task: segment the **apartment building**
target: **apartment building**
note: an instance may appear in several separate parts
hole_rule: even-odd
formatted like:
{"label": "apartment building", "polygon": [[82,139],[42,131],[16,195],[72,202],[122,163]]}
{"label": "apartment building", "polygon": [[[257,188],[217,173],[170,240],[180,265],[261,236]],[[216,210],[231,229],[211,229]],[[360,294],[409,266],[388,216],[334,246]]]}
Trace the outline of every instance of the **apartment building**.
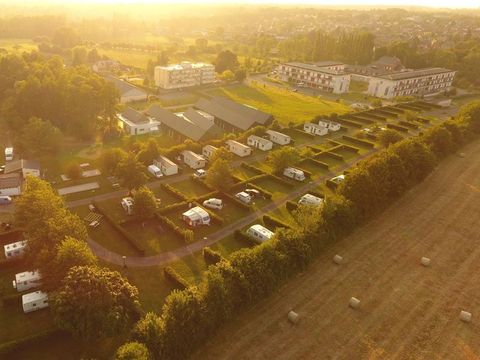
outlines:
{"label": "apartment building", "polygon": [[451,88],[455,75],[455,71],[442,68],[424,68],[426,69],[409,70],[376,76],[370,78],[368,89],[368,94],[372,96],[389,99],[399,96],[420,96],[439,93],[449,90]]}
{"label": "apartment building", "polygon": [[309,64],[296,62],[292,62],[288,63],[282,64],[277,68],[278,75],[281,80],[296,84],[300,86],[304,86],[319,89],[323,91],[339,94],[348,92],[350,83],[350,75],[345,73],[345,65],[341,63],[331,62],[321,62],[313,64]]}
{"label": "apartment building", "polygon": [[199,63],[181,62],[183,63],[166,66],[156,66],[155,68],[154,75],[155,85],[160,88],[165,89],[176,89],[214,83],[215,79],[215,69],[213,65],[204,63]]}

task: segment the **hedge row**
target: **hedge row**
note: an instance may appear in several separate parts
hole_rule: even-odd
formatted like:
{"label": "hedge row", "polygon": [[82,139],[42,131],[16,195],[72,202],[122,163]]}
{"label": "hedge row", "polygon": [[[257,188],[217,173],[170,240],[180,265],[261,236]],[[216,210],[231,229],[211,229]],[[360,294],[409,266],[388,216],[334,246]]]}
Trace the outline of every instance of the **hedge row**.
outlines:
{"label": "hedge row", "polygon": [[185,289],[189,287],[190,285],[187,280],[182,277],[175,269],[169,266],[168,266],[163,269],[165,277],[169,280],[177,287],[181,289]]}
{"label": "hedge row", "polygon": [[245,242],[250,245],[252,244],[256,244],[247,234],[242,231],[238,229],[234,231],[234,238],[237,240]]}
{"label": "hedge row", "polygon": [[410,122],[411,121],[401,120],[398,122],[400,126],[402,126],[416,130],[420,127],[418,126],[420,125]]}
{"label": "hedge row", "polygon": [[181,202],[172,204],[158,209],[157,212],[160,215],[165,215],[172,212],[176,211],[187,206],[189,202],[187,201],[183,201]]}
{"label": "hedge row", "polygon": [[20,294],[16,293],[18,294],[13,294],[5,296],[2,298],[2,302],[4,306],[13,305],[18,305],[22,304],[22,294]]}
{"label": "hedge row", "polygon": [[[296,184],[282,177],[278,176],[274,174],[268,174],[268,178],[277,181],[286,186],[291,188],[295,186]],[[305,174],[307,176],[311,176],[311,173],[307,171]],[[303,169],[302,171],[304,171]]]}
{"label": "hedge row", "polygon": [[342,149],[347,150],[345,151],[350,151],[355,153],[359,153],[360,151],[360,149],[356,147],[350,145],[344,144],[340,144],[342,145]]}
{"label": "hedge row", "polygon": [[50,329],[52,330],[40,331],[33,335],[1,344],[0,345],[0,355],[12,355],[20,350],[39,343],[46,340],[53,341],[57,340],[60,334],[61,335],[65,333],[57,329]]}
{"label": "hedge row", "polygon": [[242,162],[241,165],[241,167],[243,167],[252,171],[255,172],[260,175],[262,174],[266,174],[265,171],[253,165],[249,164],[245,162]]}
{"label": "hedge row", "polygon": [[189,201],[190,199],[180,191],[170,185],[171,184],[165,183],[161,183],[160,186],[163,189],[179,199],[180,200],[185,201]]}
{"label": "hedge row", "polygon": [[13,267],[21,262],[21,257],[15,257],[17,258],[5,259],[0,260],[0,269],[8,269]]}
{"label": "hedge row", "polygon": [[316,166],[320,167],[325,170],[329,170],[329,165],[314,158],[306,158],[299,162],[300,165],[306,162],[309,162]]}
{"label": "hedge row", "polygon": [[358,145],[367,147],[372,148],[376,147],[375,146],[375,144],[371,142],[365,140],[357,139],[357,138],[346,135],[343,135],[342,138]]}
{"label": "hedge row", "polygon": [[5,245],[14,242],[20,241],[22,237],[23,233],[23,231],[19,229],[11,229],[13,230],[6,231],[0,234],[0,245]]}
{"label": "hedge row", "polygon": [[379,115],[378,113],[373,110],[368,110],[370,111],[366,111],[359,114],[357,115],[361,116],[379,121],[386,121],[388,114]]}
{"label": "hedge row", "polygon": [[267,228],[274,228],[275,230],[278,228],[286,228],[290,229],[292,227],[291,226],[280,220],[267,214],[265,214],[262,219],[264,223]]}
{"label": "hedge row", "polygon": [[364,125],[356,122],[344,119],[339,118],[339,119],[335,120],[342,125],[346,125],[345,126],[358,128],[360,129],[364,127]]}
{"label": "hedge row", "polygon": [[142,256],[146,253],[142,246],[138,244],[136,238],[124,229],[115,219],[110,216],[109,212],[104,210],[100,204],[93,200],[93,204],[95,207],[97,212],[101,214],[107,221],[111,225],[117,230],[132,247],[132,248]]}
{"label": "hedge row", "polygon": [[285,206],[287,210],[287,211],[291,212],[297,210],[299,206],[298,203],[293,202],[291,201],[287,201],[285,205]]}
{"label": "hedge row", "polygon": [[403,126],[401,126],[396,124],[392,124],[390,123],[386,125],[387,128],[406,133],[408,133],[409,129]]}
{"label": "hedge row", "polygon": [[334,160],[343,162],[344,161],[344,157],[341,155],[333,152],[331,152],[336,150],[329,150],[322,153],[321,154]]}
{"label": "hedge row", "polygon": [[176,234],[186,243],[192,243],[194,240],[194,235],[193,231],[189,229],[185,229],[178,226],[172,221],[168,218],[157,213],[156,215],[157,219],[160,223],[168,228]]}
{"label": "hedge row", "polygon": [[237,191],[243,188],[250,182],[261,179],[265,178],[269,175],[267,174],[260,174],[247,179],[233,185],[230,189],[232,191]]}
{"label": "hedge row", "polygon": [[213,250],[209,247],[205,247],[204,249],[203,247],[203,254],[205,262],[210,265],[211,264],[215,264],[225,259],[223,257],[219,252]]}
{"label": "hedge row", "polygon": [[[203,209],[208,213],[212,222],[217,224],[219,225],[223,225],[225,221],[222,217],[217,214],[209,209],[202,206]],[[199,203],[195,203],[196,206],[201,206]]]}
{"label": "hedge row", "polygon": [[349,115],[346,119],[361,123],[368,126],[375,123],[375,121],[371,119],[367,119],[359,116],[353,115]]}

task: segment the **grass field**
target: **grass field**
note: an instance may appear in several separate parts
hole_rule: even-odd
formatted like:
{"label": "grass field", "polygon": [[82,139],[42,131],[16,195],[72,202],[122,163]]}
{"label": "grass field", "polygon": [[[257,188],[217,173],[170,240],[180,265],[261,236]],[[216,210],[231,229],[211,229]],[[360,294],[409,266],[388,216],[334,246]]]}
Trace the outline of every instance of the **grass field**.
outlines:
{"label": "grass field", "polygon": [[37,50],[38,52],[38,48],[36,44],[30,39],[0,39],[0,48],[3,49],[7,50],[9,52],[19,52]]}
{"label": "grass field", "polygon": [[[480,163],[471,161],[480,150],[480,140],[461,150],[466,154],[465,158],[453,156],[446,160],[421,184],[413,189],[376,219],[359,229],[349,237],[328,245],[322,256],[305,272],[294,278],[267,299],[239,317],[201,348],[194,359],[240,358],[245,359],[282,359],[311,358],[313,354],[322,354],[322,358],[351,359],[478,359],[480,354],[479,327],[475,319],[469,325],[458,320],[461,309],[476,314],[480,311],[480,284],[476,276],[480,271],[480,229],[476,215],[479,211]],[[287,321],[287,314],[292,309],[300,315],[300,322],[294,326]],[[348,308],[348,301],[353,295],[361,300],[360,310]],[[336,254],[341,254],[346,262],[340,266],[333,264],[331,259]],[[432,259],[431,268],[422,267],[419,262],[422,255]]]}
{"label": "grass field", "polygon": [[233,100],[256,108],[263,111],[273,114],[275,118],[280,124],[285,125],[292,123],[298,124],[310,120],[318,115],[327,115],[332,113],[343,114],[349,111],[348,107],[339,103],[320,99],[278,88],[265,85],[236,85],[215,89],[208,92],[212,95],[227,96]]}

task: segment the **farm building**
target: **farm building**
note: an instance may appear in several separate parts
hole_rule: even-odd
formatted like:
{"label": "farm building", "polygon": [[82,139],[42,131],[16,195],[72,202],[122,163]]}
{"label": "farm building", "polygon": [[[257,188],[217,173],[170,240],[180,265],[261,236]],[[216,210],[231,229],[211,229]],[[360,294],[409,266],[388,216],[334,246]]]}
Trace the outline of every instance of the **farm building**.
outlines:
{"label": "farm building", "polygon": [[28,271],[15,274],[15,280],[13,280],[13,287],[19,292],[25,291],[40,286],[42,277],[39,271],[35,270],[36,271]]}
{"label": "farm building", "polygon": [[126,108],[123,112],[117,115],[119,121],[119,125],[127,134],[132,135],[137,135],[146,134],[151,132],[158,131],[161,123],[143,113],[137,111],[132,108]]}
{"label": "farm building", "polygon": [[200,155],[193,152],[189,150],[185,150],[181,152],[181,153],[184,163],[193,169],[199,169],[205,167],[206,163],[206,160]]}
{"label": "farm building", "polygon": [[114,85],[118,91],[120,95],[120,103],[127,103],[137,101],[146,101],[149,95],[143,90],[121,79],[111,76],[105,76],[105,79]]}
{"label": "farm building", "polygon": [[16,173],[20,174],[24,179],[29,175],[37,177],[40,177],[40,163],[37,161],[21,159],[21,160],[12,161],[6,164],[5,167],[4,174],[11,174]]}
{"label": "farm building", "polygon": [[290,135],[289,137],[288,135],[272,130],[267,130],[266,132],[269,136],[271,142],[281,145],[286,145],[290,143],[291,141]]}
{"label": "farm building", "polygon": [[208,160],[209,160],[214,153],[215,153],[218,148],[211,145],[207,145],[202,148],[202,156]]}
{"label": "farm building", "polygon": [[326,135],[328,132],[328,128],[317,124],[311,123],[305,123],[304,126],[304,131],[311,134],[321,136]]}
{"label": "farm building", "polygon": [[248,145],[261,150],[264,151],[272,150],[273,144],[270,140],[254,135],[250,135],[247,139],[247,143]]}
{"label": "farm building", "polygon": [[40,291],[29,293],[22,296],[22,304],[24,313],[28,313],[45,308],[49,306],[48,301],[48,294],[44,292]]}
{"label": "farm building", "polygon": [[246,233],[250,238],[259,243],[265,242],[273,237],[274,233],[268,229],[258,224],[256,224],[251,226],[251,227],[247,229]]}
{"label": "farm building", "polygon": [[323,127],[325,127],[330,131],[337,131],[341,129],[341,125],[338,123],[327,120],[320,120],[318,124]]}
{"label": "farm building", "polygon": [[27,245],[27,241],[26,240],[22,240],[17,242],[4,245],[4,250],[5,256],[7,259],[21,256],[24,252]]}
{"label": "farm building", "polygon": [[226,144],[229,151],[241,157],[243,157],[251,155],[252,151],[252,149],[248,146],[233,140],[227,140]]}
{"label": "farm building", "polygon": [[9,174],[0,175],[0,195],[5,196],[17,196],[21,194],[22,179],[19,173],[13,173]]}
{"label": "farm building", "polygon": [[269,125],[273,120],[273,116],[249,106],[237,103],[225,97],[215,97],[209,100],[201,99],[194,105],[195,109],[200,110],[214,117],[215,123],[226,132],[239,132],[247,130],[258,125]]}
{"label": "farm building", "polygon": [[178,165],[169,159],[163,156],[159,156],[158,158],[153,160],[154,165],[158,167],[162,172],[166,176],[170,175],[174,175],[178,173]]}
{"label": "farm building", "polygon": [[189,226],[194,227],[202,225],[209,225],[210,223],[210,217],[208,212],[204,209],[199,206],[190,209],[182,214],[182,218]]}
{"label": "farm building", "polygon": [[160,127],[164,133],[173,138],[182,141],[189,139],[196,141],[201,141],[221,135],[223,132],[214,122],[214,117],[204,112],[190,108],[187,111],[175,114],[169,111],[164,109],[157,105],[153,105],[146,111],[149,115],[161,124]]}

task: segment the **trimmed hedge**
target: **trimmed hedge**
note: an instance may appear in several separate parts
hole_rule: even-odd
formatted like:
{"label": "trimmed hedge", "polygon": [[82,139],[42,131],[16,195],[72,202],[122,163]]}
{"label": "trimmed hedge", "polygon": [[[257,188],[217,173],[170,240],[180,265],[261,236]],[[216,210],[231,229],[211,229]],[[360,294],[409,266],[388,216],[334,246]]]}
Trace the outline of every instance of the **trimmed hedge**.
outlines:
{"label": "trimmed hedge", "polygon": [[272,193],[261,187],[255,184],[251,183],[247,183],[247,186],[250,188],[252,188],[259,191],[262,195],[263,197],[267,199],[271,199],[273,195]]}
{"label": "trimmed hedge", "polygon": [[287,210],[287,211],[291,212],[298,209],[299,206],[298,203],[293,202],[291,201],[287,201],[285,205],[285,206]]}
{"label": "trimmed hedge", "polygon": [[345,126],[358,128],[360,129],[364,127],[364,125],[356,122],[340,118],[339,118],[335,121],[337,122],[341,124],[341,125],[345,125]]}
{"label": "trimmed hedge", "polygon": [[183,290],[184,289],[188,288],[190,285],[187,280],[182,277],[175,269],[169,266],[168,266],[163,269],[165,277],[169,280],[177,287]]}
{"label": "trimmed hedge", "polygon": [[234,231],[234,237],[236,240],[243,241],[251,245],[252,244],[256,244],[252,239],[243,232],[240,230],[238,229]]}
{"label": "trimmed hedge", "polygon": [[16,257],[18,258],[4,259],[0,260],[0,269],[6,269],[14,267],[16,265],[21,262],[22,258],[20,257],[21,258]]}
{"label": "trimmed hedge", "polygon": [[399,123],[400,126],[402,126],[416,130],[419,128],[419,125],[405,120],[400,120]]}
{"label": "trimmed hedge", "polygon": [[8,295],[3,297],[2,300],[2,302],[4,306],[13,305],[18,305],[22,304],[22,294],[17,293],[17,294]]}
{"label": "trimmed hedge", "polygon": [[355,153],[359,153],[360,151],[360,149],[356,147],[350,145],[338,143],[341,145],[342,145],[342,149],[348,151],[354,152]]}
{"label": "trimmed hedge", "polygon": [[[268,178],[272,179],[281,183],[286,186],[293,188],[296,184],[289,181],[282,177],[278,176],[274,174],[268,174]],[[312,174],[308,172],[310,175]],[[307,175],[306,173],[305,175]]]}
{"label": "trimmed hedge", "polygon": [[186,244],[190,243],[194,241],[193,232],[193,231],[189,229],[185,229],[181,228],[168,218],[157,213],[156,216],[158,220],[161,224],[165,226],[175,233],[181,238],[183,239]]}
{"label": "trimmed hedge", "polygon": [[176,203],[172,204],[164,207],[157,210],[157,214],[162,215],[168,214],[168,213],[176,211],[183,207],[188,206],[189,201],[182,201],[184,202]]}
{"label": "trimmed hedge", "polygon": [[373,120],[364,118],[357,115],[350,115],[345,119],[349,120],[353,120],[353,121],[361,123],[368,126],[369,125],[373,124],[376,122]]}
{"label": "trimmed hedge", "polygon": [[334,192],[335,192],[338,186],[338,184],[336,182],[332,181],[329,179],[328,178],[325,182],[326,186],[331,190]]}
{"label": "trimmed hedge", "polygon": [[165,183],[161,183],[160,186],[163,189],[179,199],[183,201],[187,201],[190,200],[189,198],[180,191],[170,185],[171,184]]}
{"label": "trimmed hedge", "polygon": [[342,138],[346,140],[350,141],[361,146],[369,147],[370,148],[374,148],[375,146],[375,144],[371,142],[364,140],[358,139],[347,135],[343,135]]}
{"label": "trimmed hedge", "polygon": [[398,125],[389,123],[389,124],[386,125],[387,128],[390,129],[396,130],[401,132],[408,133],[409,129],[405,127]]}
{"label": "trimmed hedge", "polygon": [[20,241],[22,237],[23,231],[19,229],[14,229],[7,231],[0,234],[0,245],[5,245],[14,242]]}
{"label": "trimmed hedge", "polygon": [[219,252],[213,250],[209,247],[205,247],[204,249],[203,247],[203,253],[204,259],[207,264],[215,264],[225,259],[223,257]]}
{"label": "trimmed hedge", "polygon": [[219,225],[223,225],[225,221],[222,217],[217,214],[209,209],[202,206],[198,203],[195,203],[196,206],[200,206],[209,214],[211,221]]}
{"label": "trimmed hedge", "polygon": [[280,220],[267,214],[265,214],[262,219],[264,223],[267,228],[275,228],[273,229],[280,228],[284,228],[291,229],[291,226]]}
{"label": "trimmed hedge", "polygon": [[261,169],[257,167],[252,165],[245,162],[242,162],[240,166],[257,173],[258,175],[265,174],[267,173]]}
{"label": "trimmed hedge", "polygon": [[48,339],[53,341],[60,335],[65,333],[58,329],[50,329],[52,330],[41,331],[33,335],[1,344],[0,345],[0,355],[11,355],[14,353],[31,345],[34,345]]}
{"label": "trimmed hedge", "polygon": [[245,187],[249,182],[264,178],[268,176],[268,174],[260,174],[247,179],[233,185],[230,189],[232,191],[237,191]]}
{"label": "trimmed hedge", "polygon": [[320,167],[325,170],[329,170],[329,165],[314,158],[306,158],[299,162],[299,164],[303,164],[305,162],[310,162],[314,164],[316,166]]}
{"label": "trimmed hedge", "polygon": [[333,159],[333,160],[344,161],[344,157],[341,155],[333,152],[331,152],[336,150],[336,149],[334,150],[329,150],[322,153],[324,155]]}

